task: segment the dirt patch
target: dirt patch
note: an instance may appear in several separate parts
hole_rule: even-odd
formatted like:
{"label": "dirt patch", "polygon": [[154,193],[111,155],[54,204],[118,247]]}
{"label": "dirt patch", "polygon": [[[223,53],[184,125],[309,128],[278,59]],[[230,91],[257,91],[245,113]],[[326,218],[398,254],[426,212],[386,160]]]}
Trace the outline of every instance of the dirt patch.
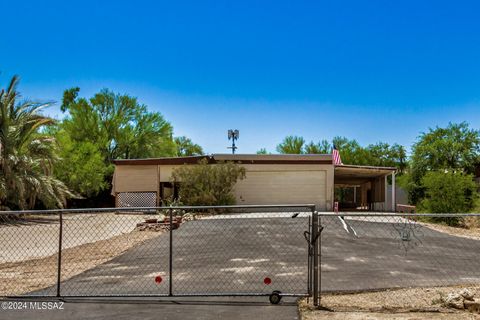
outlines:
{"label": "dirt patch", "polygon": [[[58,215],[37,215],[27,217],[21,220],[15,220],[10,223],[2,225],[0,235],[0,263],[13,262],[18,262],[38,258],[47,257],[58,252],[58,242],[59,232]],[[126,234],[134,230],[137,223],[143,222],[145,218],[154,217],[158,217],[155,215],[130,215],[116,214],[112,212],[105,213],[71,214],[63,214],[63,243],[62,247],[66,249],[111,238],[122,234]]]}
{"label": "dirt patch", "polygon": [[480,319],[480,316],[463,312],[446,312],[442,313],[434,312],[419,312],[397,313],[373,312],[339,312],[317,311],[302,314],[302,320],[342,320],[346,319],[353,320],[425,320],[429,319],[442,320],[449,320],[454,319],[465,320]]}
{"label": "dirt patch", "polygon": [[299,309],[303,319],[311,320],[316,319],[433,319],[480,319],[480,315],[473,314],[444,307],[441,299],[451,292],[466,288],[472,291],[477,297],[480,296],[480,286],[451,286],[447,287],[421,288],[413,288],[373,292],[368,292],[352,294],[326,294],[322,295],[321,302],[322,307],[329,311],[315,309],[308,299],[299,300]]}
{"label": "dirt patch", "polygon": [[454,236],[472,239],[476,240],[480,240],[480,228],[472,228],[466,229],[468,228],[453,227],[441,224],[437,224],[424,222],[418,222],[419,224],[429,228],[436,231],[448,234]]}
{"label": "dirt patch", "polygon": [[[72,277],[96,266],[106,262],[149,239],[159,236],[163,232],[138,231],[134,231],[129,233],[123,234],[106,239],[62,250],[62,281]],[[17,262],[12,262],[0,264],[0,296],[14,296],[49,287],[56,284],[57,280],[57,268],[58,254],[56,253],[45,258],[33,259]]]}

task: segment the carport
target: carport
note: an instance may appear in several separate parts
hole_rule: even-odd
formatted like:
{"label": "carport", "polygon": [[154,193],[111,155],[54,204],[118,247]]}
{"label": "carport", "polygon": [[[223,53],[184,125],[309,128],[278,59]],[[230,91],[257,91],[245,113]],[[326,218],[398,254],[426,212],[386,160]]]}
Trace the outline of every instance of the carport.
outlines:
{"label": "carport", "polygon": [[[396,206],[395,191],[395,178],[396,168],[392,167],[361,166],[357,165],[335,165],[334,172],[335,201],[339,203],[339,210],[348,211],[364,210],[375,211],[395,211]],[[387,207],[386,195],[388,191],[387,187],[390,179],[392,187],[392,201],[391,206]]]}

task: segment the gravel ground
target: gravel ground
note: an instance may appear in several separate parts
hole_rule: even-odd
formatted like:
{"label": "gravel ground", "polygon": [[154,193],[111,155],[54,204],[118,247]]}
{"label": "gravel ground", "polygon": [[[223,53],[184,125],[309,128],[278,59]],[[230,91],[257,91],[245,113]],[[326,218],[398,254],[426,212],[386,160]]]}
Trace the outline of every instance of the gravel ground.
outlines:
{"label": "gravel ground", "polygon": [[451,227],[446,225],[440,224],[428,223],[422,222],[418,222],[422,225],[434,230],[459,237],[467,238],[476,240],[480,240],[480,228],[471,228],[471,229],[456,227]]}
{"label": "gravel ground", "polygon": [[[66,280],[87,270],[106,262],[149,239],[159,236],[163,232],[136,231],[115,236],[108,239],[69,248],[62,251],[62,281]],[[0,264],[0,296],[14,296],[40,289],[49,287],[55,284],[57,279],[57,263],[58,255],[54,254],[47,257],[34,259],[18,262],[11,262]],[[50,295],[55,295],[54,288],[50,288],[43,294]]]}
{"label": "gravel ground", "polygon": [[[47,257],[58,252],[58,239],[59,231],[58,216],[50,215],[46,216],[37,216],[3,225],[0,226],[0,263],[15,262],[37,258]],[[65,249],[85,244],[107,239],[130,232],[134,229],[137,223],[145,220],[146,215],[118,215],[114,213],[101,213],[97,214],[64,214],[63,243],[62,247]]]}
{"label": "gravel ground", "polygon": [[317,311],[302,315],[302,320],[342,320],[346,319],[353,320],[427,320],[431,319],[440,320],[449,320],[453,319],[464,320],[469,320],[480,319],[479,315],[462,312],[450,312],[446,313],[428,312],[391,313],[373,312],[338,312]]}
{"label": "gravel ground", "polygon": [[[13,220],[9,223],[0,225],[0,296],[12,296],[52,286],[56,283],[59,236],[59,230],[58,215],[37,215],[27,217],[21,220]],[[62,267],[62,280],[68,279],[85,271],[106,262],[149,239],[159,236],[161,232],[143,232],[133,231],[137,223],[156,216],[117,214],[113,213],[83,214],[64,214],[63,220]],[[54,291],[46,294],[55,295]]]}
{"label": "gravel ground", "polygon": [[[466,287],[463,286],[449,286],[450,287],[414,288],[352,294],[326,294],[322,296],[321,305],[328,311],[322,310],[315,310],[311,304],[305,299],[299,301],[299,310],[304,320],[325,319],[333,320],[340,319],[413,319],[480,319],[480,315],[448,308],[442,306],[441,297],[447,295],[452,292],[457,292]],[[480,286],[471,286],[467,288],[475,294],[475,297],[480,297]]]}

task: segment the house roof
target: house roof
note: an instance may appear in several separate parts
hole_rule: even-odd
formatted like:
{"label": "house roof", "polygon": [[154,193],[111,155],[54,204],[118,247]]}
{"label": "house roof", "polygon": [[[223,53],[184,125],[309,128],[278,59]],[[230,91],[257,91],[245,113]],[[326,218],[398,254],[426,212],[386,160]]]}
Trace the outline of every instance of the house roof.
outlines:
{"label": "house roof", "polygon": [[[333,165],[332,154],[273,154],[269,155],[247,154],[213,154],[213,155],[179,157],[150,158],[140,159],[119,159],[113,161],[115,165],[171,165],[194,164],[198,163],[201,159],[206,159],[208,163],[216,163],[220,161],[231,161],[244,164],[322,164]],[[356,181],[363,181],[369,179],[385,176],[395,172],[397,168],[391,167],[361,166],[354,165],[335,165],[335,180],[339,182],[343,180]]]}
{"label": "house roof", "polygon": [[230,161],[248,164],[332,164],[332,157],[330,154],[316,155],[277,154],[273,155],[241,154],[214,154],[212,155],[199,156],[177,157],[151,158],[141,159],[120,159],[112,161],[116,165],[170,165],[195,164],[199,162],[200,160],[205,159],[210,163],[215,163],[221,161]]}
{"label": "house roof", "polygon": [[370,166],[348,165],[335,165],[335,184],[359,184],[370,181],[369,180],[387,176],[397,171],[396,167],[386,167]]}

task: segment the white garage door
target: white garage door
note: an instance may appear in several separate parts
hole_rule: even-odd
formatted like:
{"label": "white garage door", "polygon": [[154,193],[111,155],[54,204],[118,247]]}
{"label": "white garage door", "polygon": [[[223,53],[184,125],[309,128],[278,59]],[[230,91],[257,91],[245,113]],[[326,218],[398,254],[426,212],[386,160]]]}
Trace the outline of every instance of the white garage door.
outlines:
{"label": "white garage door", "polygon": [[238,182],[235,188],[235,192],[237,199],[237,204],[292,204],[309,203],[316,204],[318,209],[323,210],[325,206],[325,199],[326,193],[325,189],[326,179],[326,175],[325,171],[271,171],[265,172],[247,171],[246,175],[246,179]]}

